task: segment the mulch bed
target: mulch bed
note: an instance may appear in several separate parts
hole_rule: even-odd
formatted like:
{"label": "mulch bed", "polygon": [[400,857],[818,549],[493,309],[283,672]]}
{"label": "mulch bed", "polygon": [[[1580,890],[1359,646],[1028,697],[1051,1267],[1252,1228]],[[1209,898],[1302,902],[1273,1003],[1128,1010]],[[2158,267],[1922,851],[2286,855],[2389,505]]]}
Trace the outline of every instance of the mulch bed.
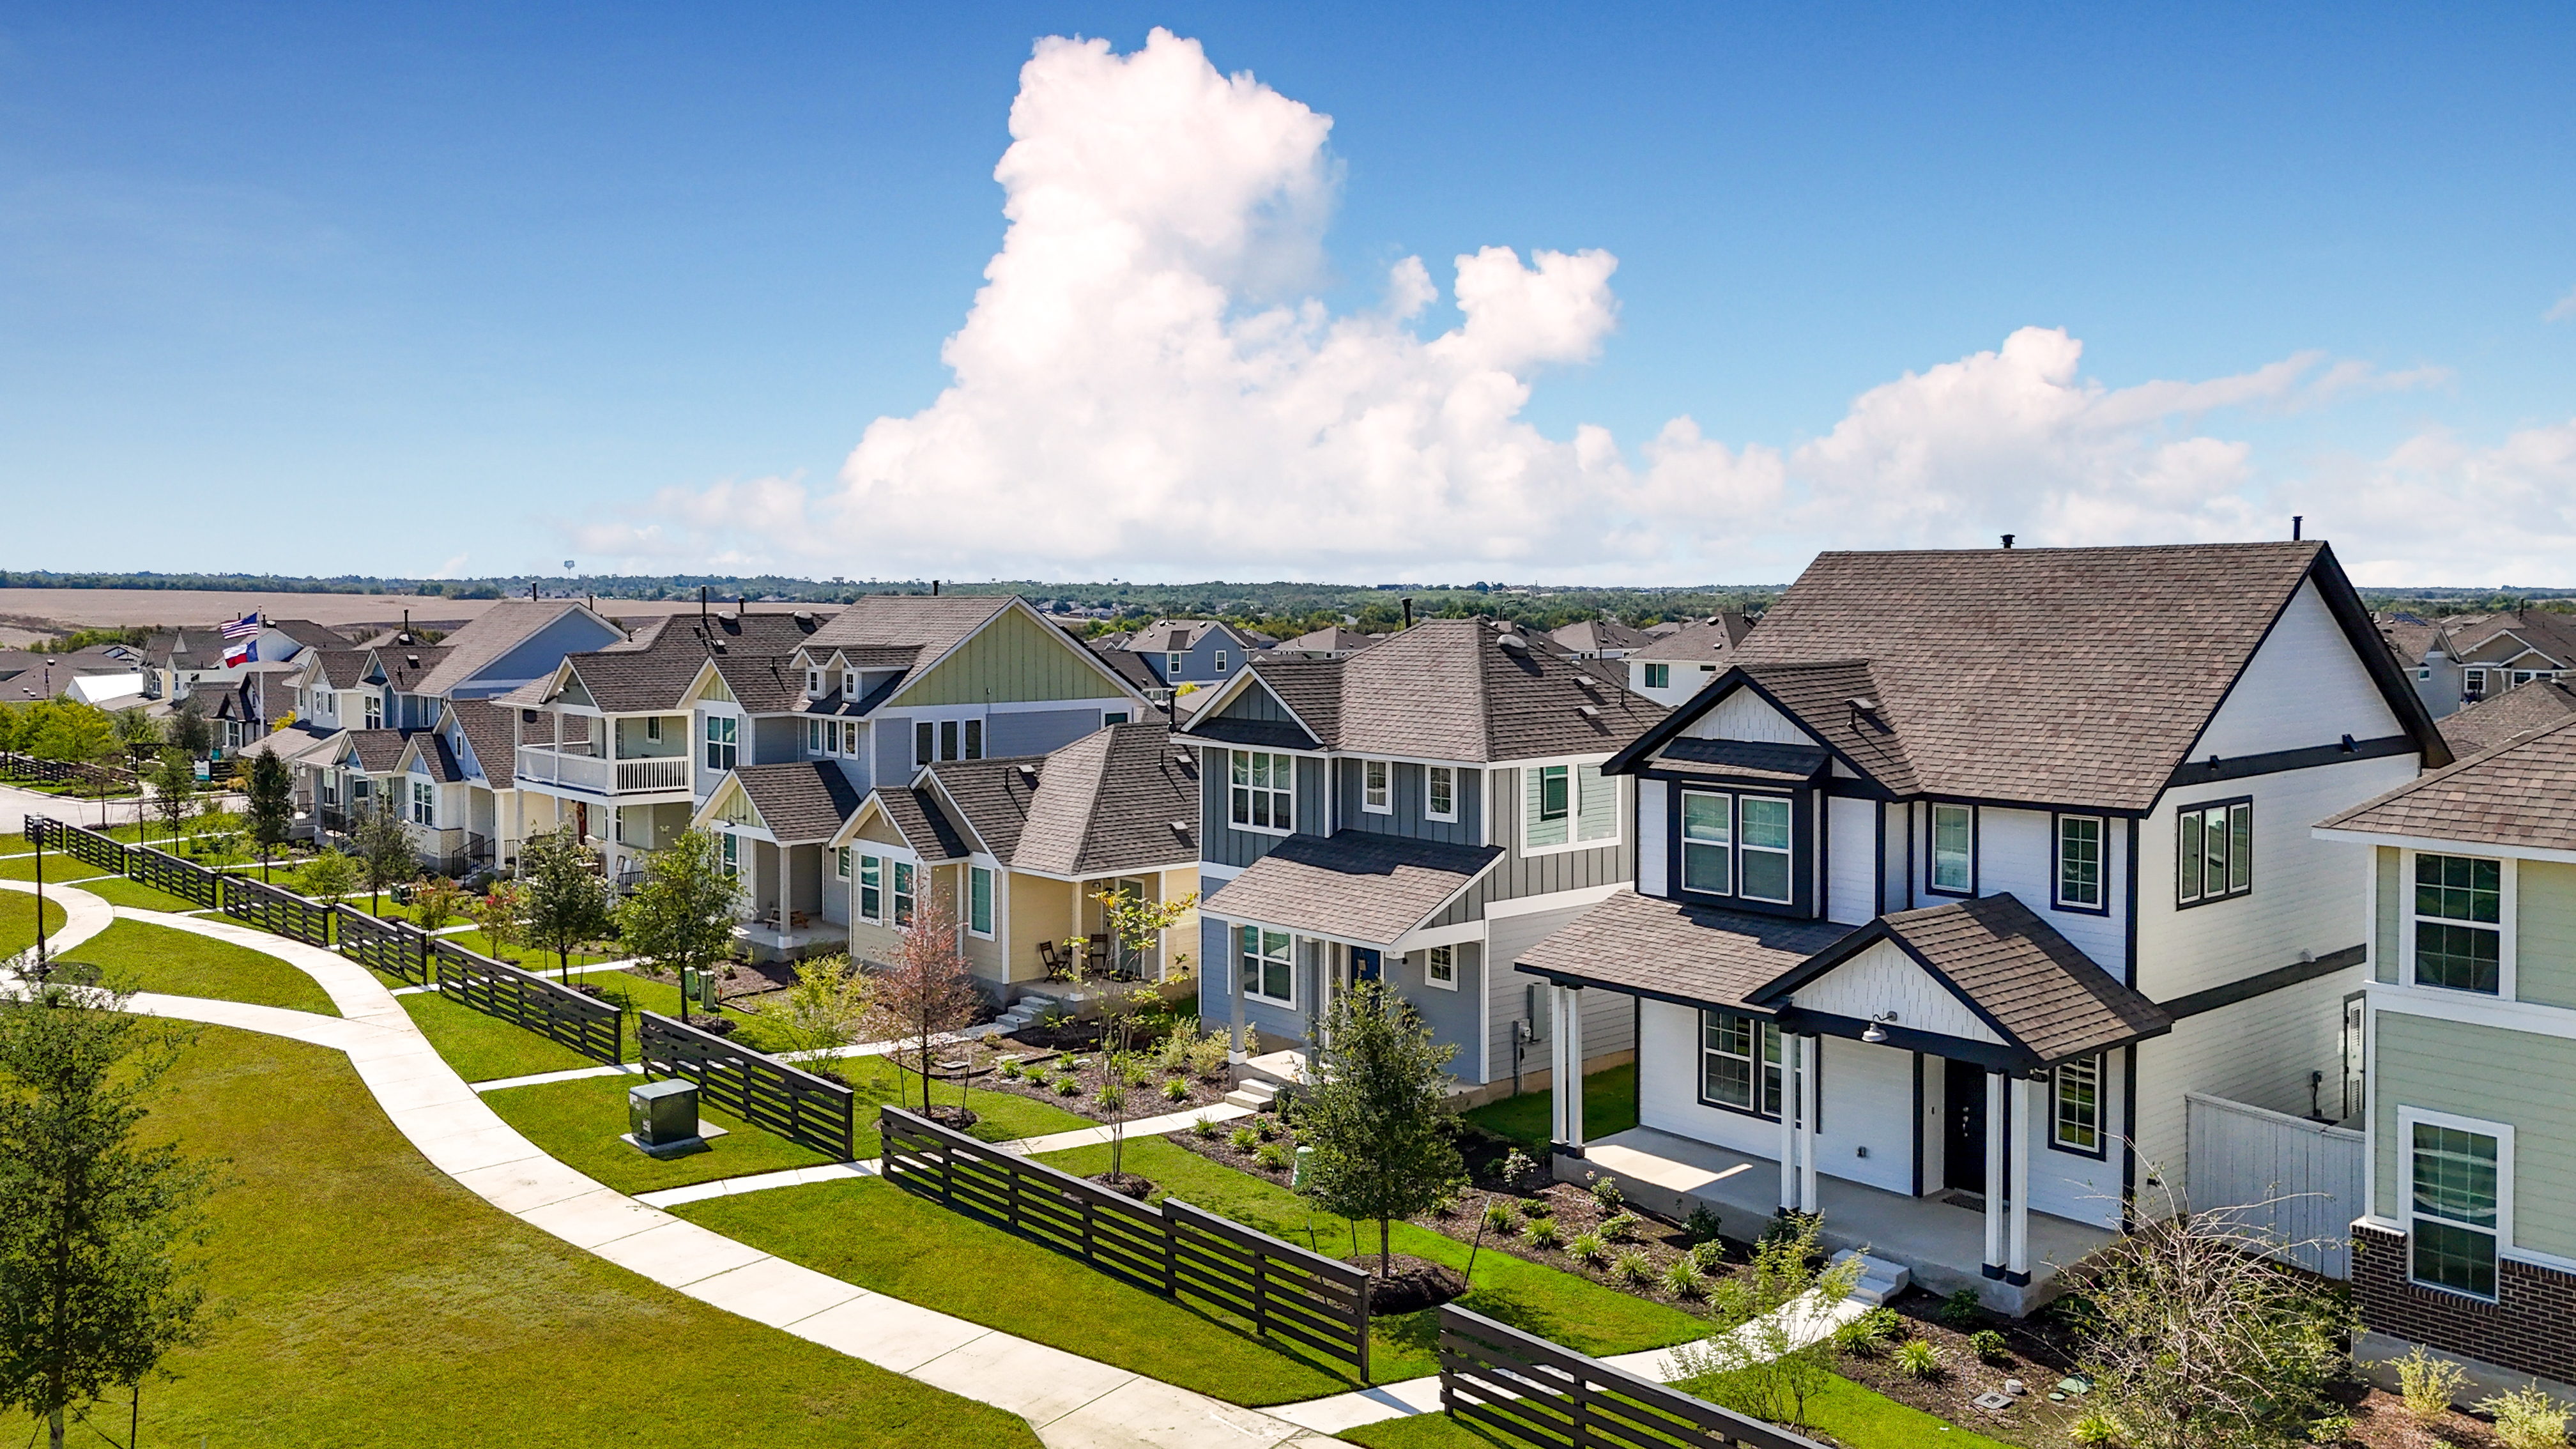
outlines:
{"label": "mulch bed", "polygon": [[1374,1317],[1413,1313],[1451,1301],[1464,1293],[1467,1284],[1462,1273],[1431,1261],[1407,1254],[1391,1254],[1389,1263],[1383,1263],[1375,1252],[1343,1258],[1343,1262],[1367,1271],[1370,1281],[1369,1314]]}
{"label": "mulch bed", "polygon": [[[2069,1392],[2061,1402],[2047,1396],[2075,1371],[2074,1346],[2056,1318],[2045,1311],[2018,1322],[1981,1310],[1961,1327],[1942,1320],[1945,1299],[1913,1287],[1888,1305],[1906,1320],[1906,1337],[1930,1342],[1940,1353],[1943,1372],[1930,1379],[1911,1379],[1897,1369],[1893,1343],[1836,1353],[1836,1371],[1892,1399],[1989,1436],[2038,1449],[2067,1449],[2070,1428],[2086,1411],[2084,1396]],[[1969,1334],[1987,1328],[2003,1334],[2009,1351],[1998,1364],[1983,1363],[1970,1345]],[[2005,1408],[1989,1408],[1972,1402],[1980,1395],[2005,1393],[2006,1381],[2016,1379],[2027,1389]]]}
{"label": "mulch bed", "polygon": [[[1092,1100],[1106,1078],[1103,1055],[1096,1047],[1097,1031],[1088,1028],[1050,1032],[1035,1028],[1006,1037],[972,1040],[933,1051],[939,1060],[965,1063],[977,1089],[1012,1093],[1048,1103],[1093,1120],[1106,1121],[1109,1115]],[[1127,1120],[1204,1110],[1219,1104],[1234,1087],[1224,1075],[1213,1080],[1153,1065],[1147,1083],[1129,1086],[1125,1115]],[[1031,1039],[1087,1035],[1091,1044],[1067,1050]],[[1166,1082],[1182,1081],[1187,1091],[1177,1100],[1165,1096]],[[1003,1074],[1004,1063],[1016,1063],[1023,1073],[1016,1077]],[[1074,1086],[1069,1094],[1059,1084],[1069,1078]],[[954,1081],[956,1071],[934,1072]]]}
{"label": "mulch bed", "polygon": [[2354,1422],[2350,1442],[2372,1449],[2503,1449],[2491,1422],[2454,1409],[2430,1425],[2416,1420],[2399,1396],[2356,1382],[2331,1395]]}

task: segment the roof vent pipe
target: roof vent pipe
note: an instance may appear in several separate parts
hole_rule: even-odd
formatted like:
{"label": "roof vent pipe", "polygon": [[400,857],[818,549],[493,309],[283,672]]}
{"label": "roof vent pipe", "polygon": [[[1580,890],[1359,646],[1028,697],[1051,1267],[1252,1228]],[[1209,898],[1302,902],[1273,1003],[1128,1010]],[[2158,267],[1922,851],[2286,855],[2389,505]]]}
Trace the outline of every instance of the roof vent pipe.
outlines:
{"label": "roof vent pipe", "polygon": [[1413,626],[1413,598],[1406,597],[1401,600],[1403,612],[1403,627],[1408,630]]}
{"label": "roof vent pipe", "polygon": [[2302,541],[2303,527],[2303,515],[2294,515],[2292,520],[2293,526],[2292,541]]}
{"label": "roof vent pipe", "polygon": [[941,584],[939,580],[933,578],[931,594],[935,597],[940,596],[941,588]]}
{"label": "roof vent pipe", "polygon": [[2006,533],[2000,536],[2002,549],[2009,550],[2014,547],[2015,534]]}

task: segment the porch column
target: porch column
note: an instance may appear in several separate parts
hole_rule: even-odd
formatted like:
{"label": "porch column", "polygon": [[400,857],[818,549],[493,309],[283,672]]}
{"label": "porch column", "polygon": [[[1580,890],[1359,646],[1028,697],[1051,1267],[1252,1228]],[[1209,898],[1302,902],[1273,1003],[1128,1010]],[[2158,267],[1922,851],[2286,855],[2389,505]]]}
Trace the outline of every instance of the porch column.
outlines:
{"label": "porch column", "polygon": [[1818,1177],[1817,1136],[1820,1113],[1820,1066],[1822,1039],[1818,1035],[1800,1038],[1799,1098],[1800,1134],[1801,1210],[1812,1213],[1821,1211]]}
{"label": "porch column", "polygon": [[1563,1094],[1566,1116],[1564,1135],[1560,1140],[1569,1145],[1574,1155],[1581,1156],[1585,1145],[1583,1129],[1583,1072],[1584,1052],[1582,1044],[1581,987],[1568,987],[1564,989],[1564,1010],[1561,1016],[1563,1048],[1566,1058]]}
{"label": "porch column", "polygon": [[[1800,1140],[1796,1125],[1797,1113],[1796,1053],[1798,1038],[1783,1035],[1781,1047],[1783,1076],[1779,1158],[1780,1174],[1779,1207],[1783,1213],[1800,1211],[1800,1179],[1798,1169]],[[1762,1088],[1758,1078],[1754,1089],[1757,1109]]]}
{"label": "porch column", "polygon": [[2028,1141],[2031,1119],[2031,1082],[2025,1074],[2012,1078],[2012,1095],[2010,1170],[2010,1212],[2005,1281],[2017,1286],[2031,1282],[2028,1247],[2029,1225],[2029,1162]]}
{"label": "porch column", "polygon": [[2003,1074],[1990,1072],[1986,1076],[1984,1220],[1983,1275],[1990,1279],[2001,1279],[2006,1272],[2005,1259],[2006,1118],[2008,1103]]}
{"label": "porch column", "polygon": [[1242,975],[1240,926],[1232,922],[1219,922],[1225,942],[1225,954],[1221,967],[1229,998],[1231,1035],[1228,1057],[1229,1065],[1241,1065],[1249,1059],[1245,1019],[1245,992]]}

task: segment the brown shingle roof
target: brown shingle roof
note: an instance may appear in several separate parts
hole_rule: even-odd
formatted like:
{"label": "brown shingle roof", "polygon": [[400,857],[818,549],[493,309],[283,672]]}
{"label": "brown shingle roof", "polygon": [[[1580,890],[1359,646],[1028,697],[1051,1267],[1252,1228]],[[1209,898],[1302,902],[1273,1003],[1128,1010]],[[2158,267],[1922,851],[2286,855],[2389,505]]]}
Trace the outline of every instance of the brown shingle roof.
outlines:
{"label": "brown shingle roof", "polygon": [[2576,687],[2563,682],[2535,680],[2461,709],[2438,722],[2441,733],[2455,755],[2462,759],[2490,750],[2520,734],[2550,726],[2576,713]]}
{"label": "brown shingle roof", "polygon": [[1210,896],[1208,910],[1216,916],[1380,946],[1390,945],[1418,926],[1490,868],[1503,852],[1499,846],[1468,847],[1347,829],[1330,837],[1292,836]]}
{"label": "brown shingle roof", "polygon": [[387,774],[396,770],[404,746],[412,731],[382,728],[347,730],[342,732],[363,771],[372,774]]}
{"label": "brown shingle roof", "polygon": [[878,790],[872,793],[894,828],[925,863],[964,859],[971,851],[963,835],[947,815],[930,790],[901,788]]}
{"label": "brown shingle roof", "polygon": [[1746,1006],[1751,994],[1852,932],[1850,925],[1689,906],[1623,888],[1523,953],[1515,965],[1551,979],[1693,1004],[1733,1007]]}
{"label": "brown shingle roof", "polygon": [[492,789],[507,789],[514,786],[515,748],[511,712],[484,699],[449,700],[445,707],[453,712],[466,738],[468,749]]}
{"label": "brown shingle roof", "polygon": [[924,661],[943,654],[1009,607],[1012,598],[1000,595],[953,595],[935,596],[867,594],[816,630],[808,642],[817,651],[827,647],[850,645],[907,645],[922,648]]}
{"label": "brown shingle roof", "polygon": [[733,773],[774,838],[782,844],[812,843],[829,839],[857,808],[864,796],[835,763],[827,761],[801,761],[738,767]]}
{"label": "brown shingle roof", "polygon": [[444,646],[414,646],[389,646],[373,651],[389,685],[398,691],[418,692],[423,682],[449,654]]}
{"label": "brown shingle roof", "polygon": [[2363,803],[2320,822],[2323,829],[2557,850],[2576,850],[2576,717],[2570,717]]}
{"label": "brown shingle roof", "polygon": [[313,678],[334,690],[344,690],[356,687],[366,675],[373,651],[364,649],[347,650],[333,649],[311,650],[318,672]]}
{"label": "brown shingle roof", "polygon": [[1652,636],[1614,621],[1600,620],[1582,620],[1553,630],[1549,637],[1563,648],[1580,653],[1596,653],[1606,650],[1628,651],[1641,648],[1653,641]]}
{"label": "brown shingle roof", "polygon": [[1108,726],[1044,756],[1024,759],[946,762],[929,767],[966,824],[994,855],[1016,868],[1053,875],[1076,876],[1196,862],[1199,801],[1195,755],[1172,748],[1168,728],[1157,720]]}
{"label": "brown shingle roof", "polygon": [[1721,665],[1732,662],[1736,647],[1751,632],[1752,622],[1739,612],[1716,616],[1710,620],[1688,622],[1668,633],[1655,637],[1627,657],[1633,661],[1703,664],[1713,663]]}

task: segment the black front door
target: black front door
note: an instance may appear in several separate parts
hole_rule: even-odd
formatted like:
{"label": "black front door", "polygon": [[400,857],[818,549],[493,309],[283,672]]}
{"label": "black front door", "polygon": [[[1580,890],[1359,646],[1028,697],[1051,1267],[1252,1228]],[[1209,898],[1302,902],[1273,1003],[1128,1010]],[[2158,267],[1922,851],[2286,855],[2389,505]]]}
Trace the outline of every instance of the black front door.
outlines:
{"label": "black front door", "polygon": [[1354,981],[1378,981],[1381,974],[1381,956],[1379,951],[1367,948],[1353,947],[1350,952],[1351,970]]}
{"label": "black front door", "polygon": [[1945,1059],[1944,1093],[1946,1133],[1943,1187],[1983,1193],[1986,1186],[1986,1154],[1987,1074],[1974,1063]]}

